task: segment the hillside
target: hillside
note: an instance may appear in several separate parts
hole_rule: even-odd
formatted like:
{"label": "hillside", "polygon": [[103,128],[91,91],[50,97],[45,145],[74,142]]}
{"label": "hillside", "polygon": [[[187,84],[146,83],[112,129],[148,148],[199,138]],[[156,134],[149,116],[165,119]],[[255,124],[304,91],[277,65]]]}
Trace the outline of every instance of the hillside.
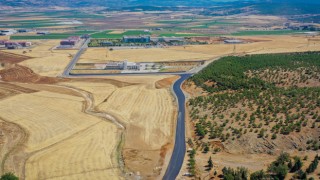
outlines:
{"label": "hillside", "polygon": [[134,0],[130,1],[122,0],[83,0],[79,1],[75,0],[70,0],[66,1],[62,0],[51,1],[37,0],[1,0],[0,5],[4,6],[19,7],[48,7],[52,6],[71,7],[82,7],[93,6],[114,7],[121,8],[131,6],[162,6],[167,7],[167,6],[171,7],[178,6],[192,6],[197,7],[195,6],[203,7],[214,6],[218,4],[229,5],[237,6],[243,4],[250,6],[257,3],[265,3],[270,5],[274,4],[281,5],[289,5],[302,3],[305,4],[320,4],[320,2],[315,0],[310,0],[306,1],[300,0],[290,0],[292,1],[284,0],[271,1],[267,0],[249,0],[245,1],[233,0],[196,0],[198,1],[192,0],[191,1],[185,0],[164,0],[160,1],[154,0]]}
{"label": "hillside", "polygon": [[[214,62],[202,71],[194,76],[184,85],[188,92],[199,92],[202,88],[202,94],[190,98],[188,106],[191,124],[194,137],[187,142],[191,147],[204,154],[219,153],[225,153],[242,156],[245,154],[278,155],[283,151],[311,153],[319,151],[320,147],[319,137],[320,133],[320,64],[318,52],[303,53],[260,55],[249,55],[241,57],[226,57]],[[200,167],[206,165],[199,162]]]}

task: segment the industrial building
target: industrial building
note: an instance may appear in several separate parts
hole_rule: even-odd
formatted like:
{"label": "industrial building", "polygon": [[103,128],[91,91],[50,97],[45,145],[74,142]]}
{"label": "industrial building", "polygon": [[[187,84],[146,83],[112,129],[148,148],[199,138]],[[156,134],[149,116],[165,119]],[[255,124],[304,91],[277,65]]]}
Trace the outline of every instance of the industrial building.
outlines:
{"label": "industrial building", "polygon": [[80,37],[83,39],[89,39],[90,37],[90,35],[89,34],[85,34]]}
{"label": "industrial building", "polygon": [[109,41],[102,41],[101,43],[100,41],[100,46],[104,47],[105,46],[112,46],[115,44],[113,42]]}
{"label": "industrial building", "polygon": [[12,29],[7,29],[9,30],[0,30],[0,36],[9,36],[14,34],[18,32],[17,31]]}
{"label": "industrial building", "polygon": [[169,43],[170,42],[181,42],[185,41],[185,38],[183,37],[159,37],[158,40],[160,42],[165,42]]}
{"label": "industrial building", "polygon": [[8,49],[17,49],[25,47],[28,47],[32,45],[32,43],[30,42],[24,42],[26,41],[17,42],[7,41],[3,42],[4,41],[0,42],[0,44],[6,45],[4,46]]}
{"label": "industrial building", "polygon": [[106,64],[105,69],[108,70],[140,70],[140,63],[128,62],[126,59],[125,61],[119,62],[110,62]]}
{"label": "industrial building", "polygon": [[122,40],[123,40],[124,43],[150,43],[151,39],[150,36],[124,36]]}
{"label": "industrial building", "polygon": [[223,43],[228,44],[241,44],[245,42],[243,40],[233,39],[227,39],[223,41],[225,42]]}
{"label": "industrial building", "polygon": [[60,40],[60,45],[63,46],[74,46],[82,39],[78,36],[72,36],[68,38],[61,41]]}
{"label": "industrial building", "polygon": [[36,33],[39,35],[46,35],[51,33],[47,31],[46,31],[40,31]]}
{"label": "industrial building", "polygon": [[19,28],[18,33],[24,33],[31,32],[31,30],[29,29],[20,29]]}
{"label": "industrial building", "polygon": [[7,40],[0,40],[0,45],[5,45],[5,42],[7,42]]}

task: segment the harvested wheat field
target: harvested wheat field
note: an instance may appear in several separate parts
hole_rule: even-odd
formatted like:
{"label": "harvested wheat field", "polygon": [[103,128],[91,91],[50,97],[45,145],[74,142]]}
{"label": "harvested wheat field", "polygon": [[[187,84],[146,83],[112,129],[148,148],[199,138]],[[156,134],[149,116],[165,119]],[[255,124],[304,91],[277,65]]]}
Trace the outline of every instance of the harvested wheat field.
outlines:
{"label": "harvested wheat field", "polygon": [[[176,46],[164,48],[138,49],[127,49],[113,50],[111,51],[106,48],[99,48],[89,49],[80,57],[79,63],[102,63],[108,61],[119,61],[128,60],[134,62],[151,62],[172,61],[195,60],[207,60],[223,56],[235,54],[258,54],[273,53],[294,52],[315,51],[320,50],[320,45],[319,41],[307,42],[310,37],[306,37],[302,35],[298,36],[272,36],[240,37],[254,42],[253,43],[232,45],[234,44],[223,44],[201,45]],[[237,38],[236,36],[231,38]]]}
{"label": "harvested wheat field", "polygon": [[[118,144],[119,134],[117,127],[104,119],[87,114],[83,112],[84,98],[79,95],[75,96],[67,91],[63,91],[64,87],[57,87],[50,90],[61,89],[58,93],[41,90],[40,86],[47,86],[45,85],[28,86],[33,88],[20,87],[21,91],[14,94],[0,101],[0,119],[5,121],[6,126],[15,126],[19,133],[11,138],[13,143],[9,146],[16,146],[14,151],[7,153],[7,157],[2,168],[5,171],[13,171],[23,179],[75,179],[84,178],[105,179],[106,176],[110,179],[119,179],[119,169],[117,163],[117,159],[116,148]],[[38,93],[33,89],[39,89]],[[7,150],[1,152],[4,153],[9,151]],[[2,123],[0,127],[5,127]],[[9,134],[5,130],[4,134]],[[14,89],[16,85],[12,85]]]}
{"label": "harvested wheat field", "polygon": [[88,49],[80,59],[79,63],[96,63],[108,61],[121,61],[126,60],[134,62],[157,62],[166,61],[189,60],[201,60],[208,59],[212,56],[207,54],[196,52],[189,52],[186,50],[177,50],[170,48],[163,48],[141,49],[133,49],[115,50],[111,51],[104,48],[98,49]]}
{"label": "harvested wheat field", "polygon": [[[110,79],[82,79],[58,80],[52,77],[53,81],[47,81],[51,78],[46,78],[35,73],[30,69],[20,65],[16,65],[10,68],[1,71],[2,78],[8,83],[2,83],[0,107],[0,119],[4,121],[2,127],[9,126],[16,127],[18,135],[13,138],[11,134],[4,131],[6,138],[2,141],[7,142],[0,155],[7,157],[3,164],[3,171],[13,171],[22,178],[31,179],[37,178],[46,179],[79,179],[80,177],[100,179],[104,177],[117,178],[121,177],[118,160],[123,161],[127,172],[132,172],[138,176],[154,178],[159,176],[170,151],[173,135],[174,121],[176,113],[175,105],[169,90],[170,86],[177,77],[170,76],[130,77],[114,77]],[[108,120],[95,117],[104,117],[103,112],[112,115],[118,123],[113,124]],[[119,124],[125,126],[124,137],[120,138]],[[117,148],[121,139],[123,140],[122,151]],[[9,149],[14,146],[18,146],[15,151]],[[47,85],[42,83],[48,83],[56,85]],[[12,143],[8,142],[11,137]]]}
{"label": "harvested wheat field", "polygon": [[3,69],[0,70],[0,80],[5,81],[23,82],[40,83],[53,83],[57,82],[57,79],[50,77],[39,76],[38,74],[34,73],[34,71],[29,68],[16,64],[15,64],[8,66],[8,65]]}
{"label": "harvested wheat field", "polygon": [[79,88],[93,94],[95,107],[98,111],[102,111],[112,115],[118,119],[126,127],[122,154],[124,162],[128,171],[137,175],[139,174],[143,177],[154,178],[159,176],[164,164],[164,160],[167,154],[167,150],[171,145],[173,138],[174,121],[176,114],[175,104],[169,90],[170,85],[177,77],[171,77],[164,79],[169,76],[155,76],[151,77],[119,77],[111,78],[116,80],[121,79],[126,79],[126,81],[131,83],[124,86],[119,82],[116,84],[97,82],[86,83],[88,82],[65,82],[61,84]]}
{"label": "harvested wheat field", "polygon": [[32,41],[35,46],[35,47],[30,50],[16,49],[18,50],[6,50],[6,52],[27,56],[32,58],[31,59],[21,62],[20,64],[29,68],[31,68],[34,72],[39,74],[40,75],[54,77],[61,75],[63,71],[71,59],[72,55],[76,53],[76,50],[53,50],[53,48],[60,44],[58,40],[43,40],[39,41]]}
{"label": "harvested wheat field", "polygon": [[[302,35],[300,36],[274,36],[240,37],[244,39],[248,39],[259,42],[244,44],[239,44],[235,45],[231,44],[225,44],[203,45],[197,45],[182,47],[172,47],[171,49],[196,53],[200,53],[208,55],[211,55],[212,58],[229,55],[236,54],[257,54],[276,53],[295,52],[316,51],[320,50],[320,42],[309,43],[308,40],[311,37],[306,37]],[[232,38],[237,38],[236,36]]]}

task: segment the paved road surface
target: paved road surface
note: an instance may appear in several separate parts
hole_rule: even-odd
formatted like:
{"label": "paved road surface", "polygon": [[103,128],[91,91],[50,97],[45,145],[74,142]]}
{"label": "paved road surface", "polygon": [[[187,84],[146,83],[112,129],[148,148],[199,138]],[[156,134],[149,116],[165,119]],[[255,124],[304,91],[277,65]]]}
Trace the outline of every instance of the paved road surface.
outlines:
{"label": "paved road surface", "polygon": [[[185,96],[181,88],[182,83],[193,74],[197,73],[207,66],[212,60],[204,64],[193,69],[187,73],[183,72],[173,73],[166,73],[173,75],[180,75],[180,79],[175,82],[173,86],[173,90],[176,96],[178,103],[178,107],[179,111],[177,120],[176,133],[174,149],[168,166],[163,179],[166,180],[175,180],[180,171],[183,163],[186,151],[185,134]],[[128,75],[132,76],[137,75],[135,76],[144,75],[162,75],[165,73],[154,73],[136,74],[132,73],[128,74],[116,74],[112,75],[100,74],[81,74],[75,75],[69,73],[73,68],[79,59],[82,53],[88,48],[88,44],[90,41],[90,39],[87,39],[79,50],[65,69],[62,75],[63,77],[74,78],[86,77],[111,76],[115,76]]]}
{"label": "paved road surface", "polygon": [[88,44],[90,41],[90,39],[86,39],[82,46],[81,46],[79,50],[72,59],[65,69],[62,75],[64,77],[68,77],[70,76],[70,72],[73,68],[77,62],[84,51],[88,48]]}
{"label": "paved road surface", "polygon": [[190,74],[182,74],[184,75],[180,75],[180,79],[175,82],[173,86],[173,89],[176,95],[178,103],[178,107],[179,111],[178,116],[176,129],[176,133],[174,149],[167,169],[165,174],[163,178],[165,180],[172,180],[176,179],[176,178],[179,173],[183,163],[185,155],[186,150],[185,135],[185,96],[182,90],[181,91],[181,86],[184,81],[192,75]]}

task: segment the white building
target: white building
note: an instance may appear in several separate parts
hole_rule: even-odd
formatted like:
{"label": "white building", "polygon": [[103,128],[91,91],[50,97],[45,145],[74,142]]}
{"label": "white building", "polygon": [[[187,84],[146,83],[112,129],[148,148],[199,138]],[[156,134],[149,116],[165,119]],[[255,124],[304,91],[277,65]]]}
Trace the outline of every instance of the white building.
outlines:
{"label": "white building", "polygon": [[245,42],[243,40],[233,39],[228,39],[223,41],[225,42],[223,43],[230,44],[241,44]]}
{"label": "white building", "polygon": [[128,62],[126,59],[125,61],[119,62],[110,62],[106,64],[105,69],[110,70],[140,70],[140,63]]}

